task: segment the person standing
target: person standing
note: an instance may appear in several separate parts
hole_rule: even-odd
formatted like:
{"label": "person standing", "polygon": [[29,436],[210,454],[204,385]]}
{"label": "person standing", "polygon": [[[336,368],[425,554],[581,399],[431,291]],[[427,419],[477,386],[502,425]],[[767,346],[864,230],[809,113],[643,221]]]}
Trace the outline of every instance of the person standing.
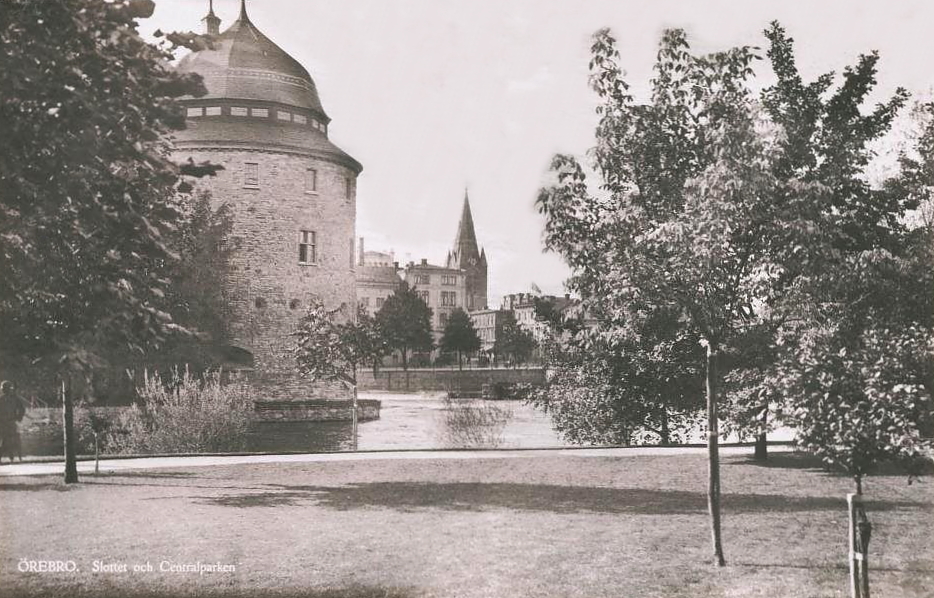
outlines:
{"label": "person standing", "polygon": [[22,451],[18,425],[25,415],[25,406],[16,394],[13,385],[10,381],[4,380],[0,382],[0,465],[4,455],[9,455],[11,464],[17,455],[22,462]]}

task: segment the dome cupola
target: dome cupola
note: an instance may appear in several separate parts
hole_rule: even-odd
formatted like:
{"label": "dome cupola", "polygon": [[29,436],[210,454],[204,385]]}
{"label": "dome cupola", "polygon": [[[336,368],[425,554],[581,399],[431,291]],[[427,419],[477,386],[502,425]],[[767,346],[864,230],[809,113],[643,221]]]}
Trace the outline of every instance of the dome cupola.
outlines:
{"label": "dome cupola", "polygon": [[[184,73],[194,72],[202,76],[208,93],[199,100],[225,100],[270,103],[310,112],[309,117],[317,119],[326,125],[330,120],[322,107],[314,81],[302,65],[263,34],[250,20],[243,0],[239,17],[230,27],[216,36],[214,48],[193,52],[180,60],[177,70]],[[212,8],[204,20],[208,33],[219,31],[219,19],[215,16]]]}

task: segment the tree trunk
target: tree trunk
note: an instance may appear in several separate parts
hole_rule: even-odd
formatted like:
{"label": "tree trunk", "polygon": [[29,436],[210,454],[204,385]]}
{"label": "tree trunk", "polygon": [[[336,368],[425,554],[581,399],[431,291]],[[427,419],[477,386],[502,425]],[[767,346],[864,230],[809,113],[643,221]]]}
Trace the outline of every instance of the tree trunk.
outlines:
{"label": "tree trunk", "polygon": [[708,415],[708,504],[711,521],[711,528],[715,562],[717,566],[725,566],[725,560],[722,546],[720,518],[720,486],[719,465],[717,396],[716,392],[717,372],[717,347],[709,340],[707,348],[706,387]]}
{"label": "tree trunk", "polygon": [[353,451],[358,451],[358,396],[356,380],[356,376],[354,373],[354,382],[352,386],[352,423],[353,445]]}
{"label": "tree trunk", "polygon": [[667,409],[663,408],[661,416],[660,442],[661,446],[670,446],[670,437],[669,418]]}
{"label": "tree trunk", "polygon": [[768,403],[763,408],[761,419],[762,419],[761,426],[762,424],[761,432],[755,437],[754,460],[761,463],[766,462],[768,458],[767,431],[768,419]]}
{"label": "tree trunk", "polygon": [[62,378],[61,392],[63,407],[63,424],[65,465],[64,480],[65,484],[75,483],[79,482],[76,464],[75,438],[74,421],[74,411],[72,399],[66,388],[66,380]]}

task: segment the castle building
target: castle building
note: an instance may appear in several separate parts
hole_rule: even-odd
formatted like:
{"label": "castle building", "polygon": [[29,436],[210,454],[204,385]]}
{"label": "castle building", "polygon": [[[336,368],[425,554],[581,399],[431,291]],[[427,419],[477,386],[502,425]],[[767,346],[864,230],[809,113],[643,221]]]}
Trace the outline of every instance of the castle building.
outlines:
{"label": "castle building", "polygon": [[464,270],[466,274],[465,286],[466,298],[463,307],[466,311],[484,310],[488,308],[488,267],[485,251],[480,249],[477,242],[468,196],[465,190],[462,213],[452,250],[448,253],[446,261],[446,268]]}
{"label": "castle building", "polygon": [[[229,205],[233,216],[233,230],[228,242],[233,250],[226,289],[232,345],[253,358],[256,373],[287,379],[295,369],[290,351],[295,342],[292,334],[311,299],[318,298],[329,308],[355,305],[355,248],[356,180],[362,169],[361,164],[335,145],[329,138],[330,119],[322,106],[314,80],[302,65],[263,34],[251,21],[242,0],[239,18],[222,32],[213,8],[203,20],[207,33],[215,35],[215,47],[194,52],[179,60],[178,71],[202,75],[207,95],[182,100],[187,112],[187,129],[175,135],[176,159],[219,164],[224,169],[198,183],[211,193],[213,203]],[[307,383],[280,386],[274,398],[308,398]]]}

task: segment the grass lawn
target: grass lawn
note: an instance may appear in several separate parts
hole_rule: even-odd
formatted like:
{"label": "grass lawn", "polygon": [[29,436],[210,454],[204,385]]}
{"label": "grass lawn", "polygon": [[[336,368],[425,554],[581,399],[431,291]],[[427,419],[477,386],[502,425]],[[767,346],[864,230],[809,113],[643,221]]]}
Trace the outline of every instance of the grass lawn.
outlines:
{"label": "grass lawn", "polygon": [[[315,598],[516,597],[848,597],[845,494],[853,487],[849,479],[819,472],[807,458],[780,453],[767,468],[730,456],[723,463],[725,569],[712,567],[705,493],[706,460],[701,455],[606,457],[542,456],[505,459],[389,460],[224,466],[85,476],[82,484],[67,488],[56,478],[0,478],[0,595],[5,596],[259,596],[307,596]],[[874,529],[871,547],[872,598],[917,598],[934,596],[934,494],[930,477],[909,486],[904,476],[878,476],[864,483]],[[74,573],[18,573],[19,559],[73,560],[80,570]],[[162,561],[175,565],[202,562],[235,565],[234,573],[159,572]],[[93,572],[94,561],[128,564],[129,572]],[[155,571],[132,572],[133,565],[149,562]]]}

